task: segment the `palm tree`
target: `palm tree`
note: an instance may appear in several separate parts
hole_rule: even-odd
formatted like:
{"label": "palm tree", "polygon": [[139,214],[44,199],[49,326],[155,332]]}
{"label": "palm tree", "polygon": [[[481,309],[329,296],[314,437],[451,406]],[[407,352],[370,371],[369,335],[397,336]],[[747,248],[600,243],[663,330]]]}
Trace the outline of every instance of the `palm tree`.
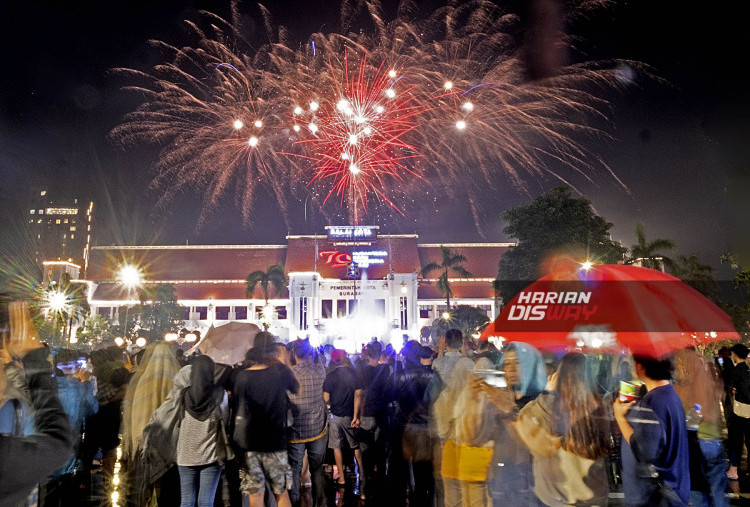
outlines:
{"label": "palm tree", "polygon": [[670,252],[674,250],[676,246],[674,241],[666,239],[658,239],[647,241],[644,232],[644,227],[642,223],[637,223],[635,231],[636,235],[637,243],[631,247],[631,251],[629,259],[629,263],[633,263],[639,261],[643,267],[660,270],[665,268],[671,272],[675,271],[675,264],[674,260],[667,256],[664,252]]}
{"label": "palm tree", "polygon": [[274,292],[278,294],[282,293],[288,282],[283,266],[277,264],[268,267],[266,271],[257,270],[249,274],[246,279],[247,286],[246,293],[248,297],[252,297],[256,286],[260,284],[264,297],[267,306],[269,298],[269,285],[273,286]]}
{"label": "palm tree", "polygon": [[441,258],[441,263],[431,261],[422,267],[422,277],[427,277],[431,273],[437,271],[442,272],[437,281],[437,288],[440,293],[446,297],[447,309],[450,310],[450,300],[452,292],[449,280],[449,274],[452,273],[464,278],[473,276],[461,265],[468,260],[462,255],[454,252],[443,245],[440,246]]}

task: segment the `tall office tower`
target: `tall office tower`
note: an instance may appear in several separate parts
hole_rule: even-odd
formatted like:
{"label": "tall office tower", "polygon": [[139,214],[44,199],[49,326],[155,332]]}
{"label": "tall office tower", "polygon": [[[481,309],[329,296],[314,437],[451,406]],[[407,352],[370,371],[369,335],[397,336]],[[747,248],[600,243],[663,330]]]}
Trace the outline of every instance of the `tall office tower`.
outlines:
{"label": "tall office tower", "polygon": [[93,202],[86,203],[79,198],[52,194],[46,190],[39,190],[29,204],[28,223],[30,236],[35,243],[35,260],[43,266],[45,283],[59,278],[64,272],[74,279],[84,277],[88,264],[92,230]]}

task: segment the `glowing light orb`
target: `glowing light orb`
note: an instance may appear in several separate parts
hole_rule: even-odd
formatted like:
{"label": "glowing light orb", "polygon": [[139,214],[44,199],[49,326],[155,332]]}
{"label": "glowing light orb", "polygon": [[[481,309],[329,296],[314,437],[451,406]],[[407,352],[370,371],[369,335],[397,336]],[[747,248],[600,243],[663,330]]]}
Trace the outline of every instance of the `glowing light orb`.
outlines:
{"label": "glowing light orb", "polygon": [[57,289],[49,292],[47,299],[48,301],[48,309],[56,313],[62,312],[68,304],[68,298],[66,294],[62,291]]}
{"label": "glowing light orb", "polygon": [[391,88],[389,88],[385,93],[388,98],[395,98],[396,94],[396,92]]}
{"label": "glowing light orb", "polygon": [[194,333],[189,333],[185,335],[184,340],[186,342],[190,343],[194,343],[197,339],[197,335]]}
{"label": "glowing light orb", "polygon": [[447,91],[452,89],[453,88],[453,84],[452,81],[446,81],[444,85],[444,89]]}
{"label": "glowing light orb", "polygon": [[296,132],[300,132],[301,128],[299,125],[296,124],[293,126],[293,130]]}
{"label": "glowing light orb", "polygon": [[388,76],[391,78],[395,78],[397,76],[397,72],[393,69],[388,72]]}
{"label": "glowing light orb", "polygon": [[261,128],[263,125],[262,121],[261,120],[257,120],[254,122],[254,126],[257,128]]}
{"label": "glowing light orb", "polygon": [[348,153],[344,152],[341,155],[341,159],[345,160],[349,160],[350,159],[350,155]]}
{"label": "glowing light orb", "polygon": [[141,274],[138,268],[132,265],[124,265],[119,269],[118,274],[118,278],[119,282],[129,288],[132,288],[141,284],[142,279]]}
{"label": "glowing light orb", "polygon": [[383,106],[379,105],[378,104],[375,108],[375,110],[378,114],[382,114],[385,110]]}
{"label": "glowing light orb", "polygon": [[463,130],[465,129],[467,125],[465,121],[463,120],[458,120],[456,123],[456,128],[459,130]]}
{"label": "glowing light orb", "polygon": [[314,112],[318,110],[319,108],[319,103],[315,101],[311,101],[309,104],[309,109]]}
{"label": "glowing light orb", "polygon": [[147,343],[147,342],[146,338],[142,337],[138,337],[135,342],[135,345],[139,347],[145,347]]}
{"label": "glowing light orb", "polygon": [[350,134],[348,138],[348,140],[349,144],[354,145],[356,145],[358,141],[358,139],[357,135],[353,134]]}
{"label": "glowing light orb", "polygon": [[363,129],[363,133],[366,135],[371,135],[372,133],[372,128],[370,127],[366,127]]}
{"label": "glowing light orb", "polygon": [[294,114],[296,115],[300,115],[303,113],[303,109],[299,106],[296,106],[294,109]]}
{"label": "glowing light orb", "polygon": [[244,123],[239,119],[238,119],[234,121],[233,126],[235,129],[239,130],[243,128],[244,127]]}
{"label": "glowing light orb", "polygon": [[469,112],[473,111],[474,107],[474,105],[472,102],[468,101],[466,102],[464,102],[461,107],[464,111]]}
{"label": "glowing light orb", "polygon": [[591,269],[593,265],[594,264],[590,261],[586,261],[582,263],[581,264],[581,269],[584,269],[582,270],[587,271]]}
{"label": "glowing light orb", "polygon": [[347,109],[350,105],[348,100],[344,99],[340,99],[337,103],[336,107],[337,107],[338,110],[342,112]]}
{"label": "glowing light orb", "polygon": [[117,337],[114,339],[114,343],[119,347],[121,347],[123,346],[125,342],[123,338],[121,337]]}
{"label": "glowing light orb", "polygon": [[447,321],[451,319],[451,315],[450,314],[448,311],[446,311],[442,313],[442,318]]}
{"label": "glowing light orb", "polygon": [[254,147],[256,147],[259,142],[259,139],[255,136],[253,136],[249,138],[248,142],[249,146]]}
{"label": "glowing light orb", "polygon": [[360,169],[356,164],[353,163],[349,165],[349,170],[351,174],[355,175],[360,174],[361,170]]}
{"label": "glowing light orb", "polygon": [[311,122],[308,126],[308,129],[314,134],[318,131],[318,127],[316,124],[312,123]]}

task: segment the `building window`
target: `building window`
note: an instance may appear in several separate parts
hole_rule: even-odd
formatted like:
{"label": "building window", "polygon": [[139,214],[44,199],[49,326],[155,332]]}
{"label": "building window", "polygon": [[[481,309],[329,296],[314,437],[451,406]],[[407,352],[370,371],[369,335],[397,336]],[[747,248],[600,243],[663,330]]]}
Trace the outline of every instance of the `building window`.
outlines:
{"label": "building window", "polygon": [[299,324],[299,330],[308,330],[308,297],[299,297],[300,301]]}
{"label": "building window", "polygon": [[67,224],[68,223],[68,219],[64,219],[64,223]]}
{"label": "building window", "polygon": [[432,306],[424,305],[420,305],[419,308],[420,318],[422,319],[426,319],[430,318],[430,314],[432,309]]}
{"label": "building window", "polygon": [[37,223],[40,224],[42,223],[42,219],[38,219]]}
{"label": "building window", "polygon": [[247,310],[247,306],[237,306],[235,307],[234,308],[235,316],[236,320],[247,320],[247,316],[248,312]]}
{"label": "building window", "polygon": [[74,239],[75,238],[75,234],[71,234],[70,237],[70,239]]}
{"label": "building window", "polygon": [[191,311],[190,307],[185,307],[184,310],[183,320],[187,321],[190,320],[190,315]]}
{"label": "building window", "polygon": [[74,226],[72,226],[68,229],[72,232],[76,231],[76,227]]}
{"label": "building window", "polygon": [[355,313],[358,305],[358,301],[355,299],[351,299],[353,300],[348,300],[348,314],[351,315]]}
{"label": "building window", "polygon": [[338,318],[342,318],[346,317],[347,313],[347,301],[345,300],[337,300],[337,316]]}
{"label": "building window", "polygon": [[403,296],[400,299],[400,330],[408,330],[408,298]]}
{"label": "building window", "polygon": [[30,212],[30,214],[33,214],[31,215],[35,214],[35,210],[33,209],[31,209]]}
{"label": "building window", "polygon": [[199,314],[199,320],[207,320],[208,314],[208,307],[205,306],[195,307],[195,312]]}
{"label": "building window", "polygon": [[67,233],[64,233],[63,235],[63,239],[66,239],[67,237]]}
{"label": "building window", "polygon": [[328,319],[332,318],[333,314],[333,300],[329,299],[325,299],[321,301],[321,317],[324,319]]}
{"label": "building window", "polygon": [[217,306],[216,309],[216,320],[228,320],[229,318],[230,307],[228,306]]}
{"label": "building window", "polygon": [[54,223],[59,224],[61,223],[61,220],[60,219],[56,219],[56,222]]}
{"label": "building window", "polygon": [[101,307],[97,308],[97,315],[109,319],[110,317],[110,307]]}
{"label": "building window", "polygon": [[279,320],[286,320],[287,318],[287,307],[285,306],[276,306],[275,309],[276,314],[276,318]]}
{"label": "building window", "polygon": [[39,209],[38,212],[39,215],[44,214],[44,209]]}
{"label": "building window", "polygon": [[29,223],[33,224],[35,222],[33,221],[35,220],[31,219],[30,218]]}

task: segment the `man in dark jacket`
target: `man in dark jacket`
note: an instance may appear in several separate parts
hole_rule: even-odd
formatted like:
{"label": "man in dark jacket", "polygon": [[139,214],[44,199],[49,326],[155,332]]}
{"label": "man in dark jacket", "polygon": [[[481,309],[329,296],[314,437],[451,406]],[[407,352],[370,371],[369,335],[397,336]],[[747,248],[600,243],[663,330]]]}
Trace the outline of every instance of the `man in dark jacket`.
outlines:
{"label": "man in dark jacket", "polygon": [[[0,506],[13,506],[23,501],[36,484],[43,480],[62,465],[72,451],[73,439],[68,419],[57,396],[57,388],[51,364],[48,360],[47,351],[39,341],[28,336],[18,342],[8,342],[2,350],[3,365],[21,360],[26,381],[28,386],[30,403],[34,411],[34,425],[37,432],[28,436],[0,435]],[[2,371],[0,384],[4,384],[5,376]],[[7,400],[0,399],[0,406]]]}
{"label": "man in dark jacket", "polygon": [[[731,465],[727,475],[730,480],[738,480],[738,468],[741,464],[742,450],[743,444],[750,453],[750,419],[733,412],[728,420],[728,443]],[[745,345],[738,343],[730,348],[732,361],[734,365],[731,372],[730,385],[735,401],[742,404],[750,404],[750,369],[746,361],[749,350]]]}

